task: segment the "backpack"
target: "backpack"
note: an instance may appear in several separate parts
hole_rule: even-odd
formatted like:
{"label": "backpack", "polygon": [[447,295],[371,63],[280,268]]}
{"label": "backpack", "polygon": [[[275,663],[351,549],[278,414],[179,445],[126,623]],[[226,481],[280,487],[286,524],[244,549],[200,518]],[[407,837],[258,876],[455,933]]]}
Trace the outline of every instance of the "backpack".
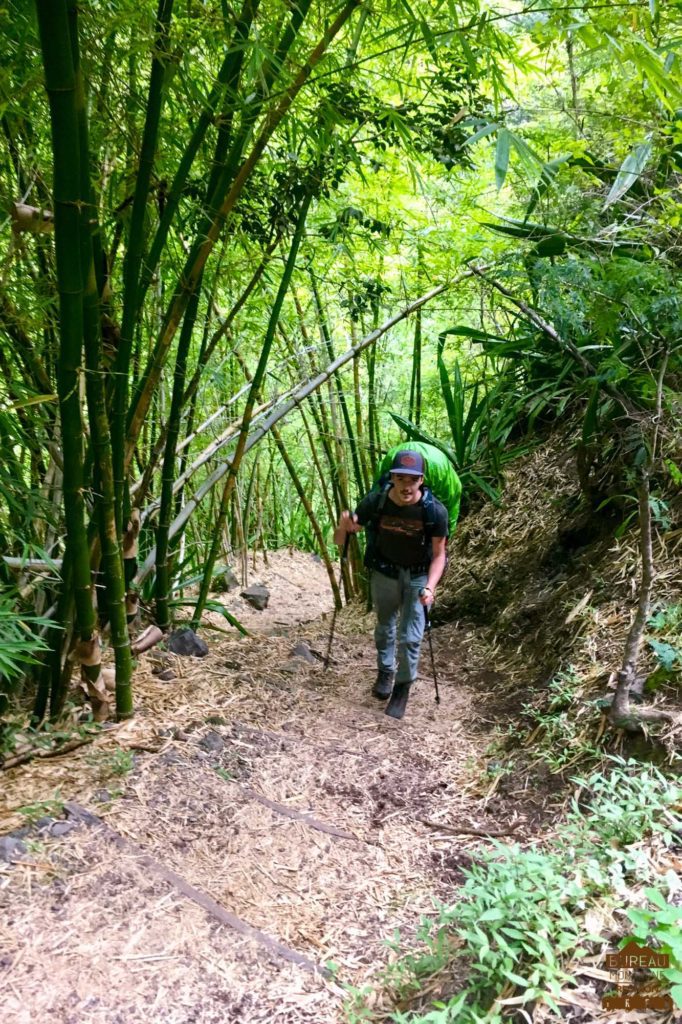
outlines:
{"label": "backpack", "polygon": [[450,534],[454,529],[458,518],[461,493],[461,483],[449,460],[439,449],[421,442],[412,442],[394,447],[386,454],[379,467],[379,475],[369,494],[380,495],[367,530],[367,550],[365,562],[370,567],[391,575],[393,568],[381,560],[376,543],[379,522],[391,485],[390,468],[395,456],[399,451],[408,449],[417,451],[424,456],[425,468],[422,504],[423,526],[427,547],[431,539],[436,522],[434,498],[441,502],[448,512]]}
{"label": "backpack", "polygon": [[[381,490],[390,479],[389,469],[398,451],[409,449],[420,453],[424,458],[426,471],[424,477],[424,502],[427,506],[427,490],[444,505],[448,512],[450,535],[454,532],[459,515],[462,486],[458,476],[449,458],[439,449],[432,445],[416,441],[410,441],[397,445],[386,453],[378,468],[378,478],[372,490]],[[427,526],[428,516],[424,522]]]}

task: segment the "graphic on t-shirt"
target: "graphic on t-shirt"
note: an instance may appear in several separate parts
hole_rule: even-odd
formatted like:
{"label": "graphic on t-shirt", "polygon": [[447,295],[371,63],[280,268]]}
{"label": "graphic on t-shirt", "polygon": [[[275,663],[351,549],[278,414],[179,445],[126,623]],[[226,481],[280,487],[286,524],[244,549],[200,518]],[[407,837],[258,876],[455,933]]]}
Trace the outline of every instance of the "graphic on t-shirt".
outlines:
{"label": "graphic on t-shirt", "polygon": [[396,516],[383,515],[380,520],[380,529],[393,533],[397,533],[405,535],[411,538],[416,536],[423,535],[423,523],[422,519],[407,519]]}
{"label": "graphic on t-shirt", "polygon": [[424,563],[428,558],[425,539],[422,511],[417,505],[400,510],[400,514],[396,515],[389,514],[381,516],[379,523],[378,538],[378,547],[382,557],[391,563],[401,566],[414,566]]}

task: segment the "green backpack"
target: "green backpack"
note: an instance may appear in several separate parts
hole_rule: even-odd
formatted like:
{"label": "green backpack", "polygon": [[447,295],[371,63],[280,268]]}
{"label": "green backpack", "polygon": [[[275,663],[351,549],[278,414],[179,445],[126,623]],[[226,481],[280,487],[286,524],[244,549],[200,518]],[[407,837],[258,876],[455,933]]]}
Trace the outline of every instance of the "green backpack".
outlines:
{"label": "green backpack", "polygon": [[458,476],[448,457],[440,450],[432,445],[416,441],[410,441],[397,445],[388,451],[379,465],[376,485],[381,486],[383,478],[387,479],[391,465],[396,454],[403,450],[413,450],[421,454],[424,458],[426,470],[425,475],[425,484],[436,498],[444,505],[448,512],[450,535],[454,531],[459,515],[462,486]]}

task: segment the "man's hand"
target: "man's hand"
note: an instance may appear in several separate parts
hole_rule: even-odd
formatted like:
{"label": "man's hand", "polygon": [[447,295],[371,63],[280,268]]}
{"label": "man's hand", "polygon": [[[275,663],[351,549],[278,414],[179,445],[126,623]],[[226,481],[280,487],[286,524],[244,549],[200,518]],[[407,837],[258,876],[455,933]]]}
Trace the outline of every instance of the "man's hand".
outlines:
{"label": "man's hand", "polygon": [[419,599],[421,604],[425,607],[429,607],[433,603],[434,599],[434,594],[432,590],[428,586],[421,589],[419,593]]}
{"label": "man's hand", "polygon": [[354,533],[358,533],[363,527],[358,523],[358,519],[356,514],[346,510],[341,513],[339,522],[334,533],[334,542],[338,544],[342,544],[348,535]]}

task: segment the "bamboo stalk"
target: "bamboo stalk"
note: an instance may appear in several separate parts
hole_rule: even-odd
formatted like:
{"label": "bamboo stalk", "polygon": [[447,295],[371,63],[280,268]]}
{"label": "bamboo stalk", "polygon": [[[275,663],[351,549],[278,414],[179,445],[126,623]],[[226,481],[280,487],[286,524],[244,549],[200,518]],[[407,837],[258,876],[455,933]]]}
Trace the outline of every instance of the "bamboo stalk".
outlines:
{"label": "bamboo stalk", "polygon": [[[360,379],[360,362],[356,356],[353,360],[353,386],[356,427],[356,431],[364,492],[369,491],[371,484],[371,477],[367,462],[367,454],[364,443],[364,431],[362,411],[362,399]],[[356,343],[355,324],[351,320],[351,336],[354,346]]]}
{"label": "bamboo stalk", "polygon": [[[231,101],[228,116],[227,138],[231,127],[231,116],[234,104],[233,95],[236,89],[244,58],[246,42],[259,5],[260,0],[245,0],[236,23],[234,35],[229,44],[214,85],[204,107],[198,117],[194,129],[177,168],[166,198],[166,204],[150,247],[149,253],[142,266],[142,272],[136,299],[137,313],[141,309],[168,237],[190,171],[208,130],[215,122],[220,103],[229,97]],[[208,190],[209,197],[214,193],[210,186]]]}
{"label": "bamboo stalk", "polygon": [[[316,391],[310,405],[310,410],[315,422],[316,428],[326,456],[337,510],[334,518],[337,519],[342,509],[348,507],[348,497],[342,487],[339,467],[331,445],[332,431],[330,427],[326,409],[320,393]],[[295,290],[292,291],[298,315],[301,333],[305,343],[310,374],[314,377],[319,371],[313,355],[313,348],[306,330],[304,314]],[[302,358],[297,358],[300,372],[304,372]]]}
{"label": "bamboo stalk", "polygon": [[189,301],[176,355],[171,405],[168,421],[162,475],[161,500],[156,539],[156,579],[155,583],[156,619],[158,626],[165,632],[169,629],[171,622],[169,602],[170,598],[169,529],[173,507],[173,489],[175,469],[176,445],[179,434],[188,355],[199,301],[198,289]]}
{"label": "bamboo stalk", "polygon": [[282,459],[289,473],[299,499],[305,511],[318,544],[320,551],[330,582],[336,608],[342,608],[341,596],[335,576],[334,567],[331,561],[324,537],[305,489],[299,477],[295,467],[282,440],[277,427],[273,426],[271,432]]}
{"label": "bamboo stalk", "polygon": [[116,519],[119,534],[123,534],[125,466],[125,435],[130,366],[134,331],[137,313],[140,271],[142,267],[146,209],[157,143],[164,92],[164,82],[169,53],[170,24],[174,0],[159,0],[156,18],[154,52],[151,68],[144,126],[131,214],[128,241],[123,270],[123,307],[120,338],[114,365],[112,416],[112,435],[116,498]]}
{"label": "bamboo stalk", "polygon": [[[355,477],[356,487],[359,494],[363,492],[363,479],[358,454],[358,449],[348,406],[340,377],[337,372],[334,376],[334,390],[342,415],[350,448]],[[329,360],[333,362],[335,355],[331,333],[315,276],[311,267],[310,272],[311,285],[316,308],[318,314],[320,331],[323,339]],[[348,494],[348,485],[346,489]]]}
{"label": "bamboo stalk", "polygon": [[[194,244],[186,261],[183,273],[177,284],[167,317],[133,401],[130,420],[135,421],[135,410],[140,403],[148,404],[155,388],[171,342],[190,295],[229,213],[224,208],[230,185],[235,193],[230,209],[232,209],[245,183],[245,178],[236,192],[234,186],[239,173],[238,169],[254,127],[263,107],[268,89],[274,82],[309,8],[311,0],[300,0],[292,12],[292,16],[273,60],[264,62],[257,87],[245,112],[238,132],[227,155],[222,151],[223,135],[218,140],[218,160],[214,162],[204,207],[205,212],[199,223]],[[240,49],[234,72],[238,76],[241,67],[243,53]],[[136,437],[139,430],[139,423],[134,432]]]}
{"label": "bamboo stalk", "polygon": [[[83,458],[80,386],[83,333],[83,292],[80,249],[80,207],[79,128],[76,101],[76,83],[72,56],[67,4],[64,0],[37,0],[36,4],[46,89],[49,99],[53,156],[55,243],[59,300],[59,347],[57,375],[64,467],[63,496],[67,540],[73,577],[73,590],[81,648],[82,671],[91,682],[99,678],[99,665],[96,657],[88,657],[84,650],[96,651],[99,644],[91,592],[90,554],[85,524]],[[55,693],[53,688],[52,712],[59,713],[64,693]]]}
{"label": "bamboo stalk", "polygon": [[85,201],[81,211],[81,253],[83,281],[83,315],[86,373],[86,391],[88,406],[90,434],[99,493],[95,495],[106,590],[106,601],[115,661],[117,719],[130,717],[133,708],[131,683],[133,667],[126,613],[126,590],[115,513],[115,489],[111,441],[107,412],[102,353],[101,316],[98,286],[95,271],[95,255],[93,237],[97,228],[95,209],[89,177],[89,150],[87,120],[79,52],[76,8],[74,4],[71,9],[71,39],[76,85],[76,101],[79,124],[81,195]]}

